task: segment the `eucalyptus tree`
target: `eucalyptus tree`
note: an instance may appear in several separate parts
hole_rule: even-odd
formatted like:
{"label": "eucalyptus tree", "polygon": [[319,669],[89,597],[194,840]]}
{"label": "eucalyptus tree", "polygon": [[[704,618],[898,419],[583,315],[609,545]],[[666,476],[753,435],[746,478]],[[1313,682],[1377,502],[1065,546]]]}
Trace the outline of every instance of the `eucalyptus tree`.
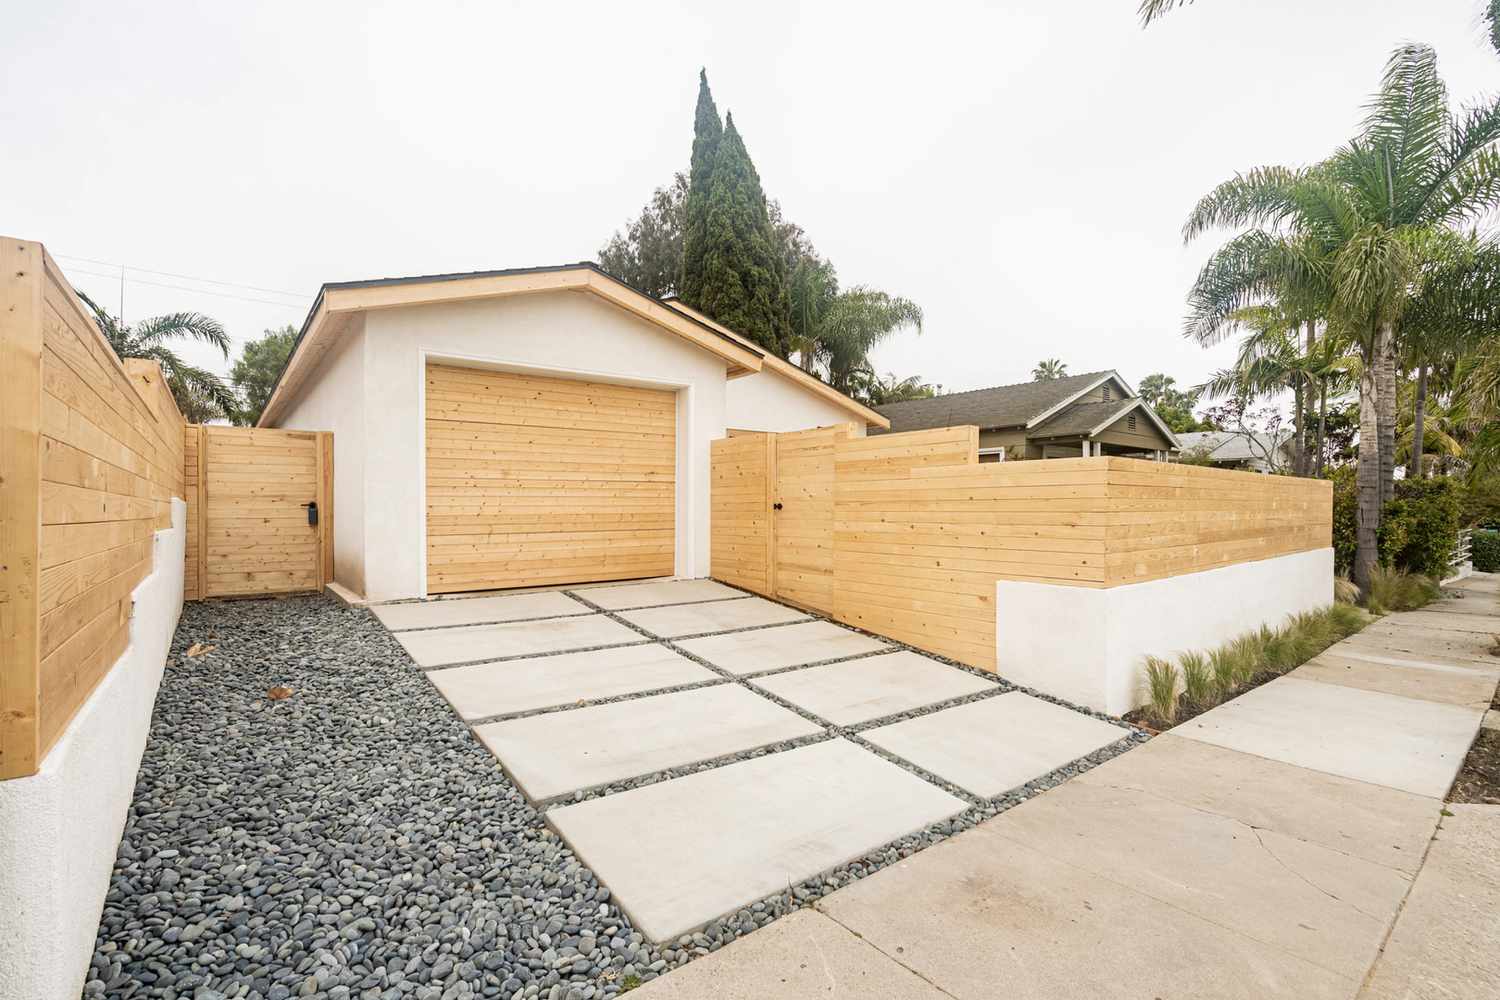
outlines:
{"label": "eucalyptus tree", "polygon": [[238,402],[234,392],[218,375],[184,360],[171,345],[176,341],[191,340],[210,345],[228,359],[231,342],[222,325],[212,318],[197,312],[184,311],[153,317],[126,325],[79,290],[77,294],[92,312],[97,326],[119,358],[142,358],[157,362],[180,410],[189,422],[198,423],[234,414]]}

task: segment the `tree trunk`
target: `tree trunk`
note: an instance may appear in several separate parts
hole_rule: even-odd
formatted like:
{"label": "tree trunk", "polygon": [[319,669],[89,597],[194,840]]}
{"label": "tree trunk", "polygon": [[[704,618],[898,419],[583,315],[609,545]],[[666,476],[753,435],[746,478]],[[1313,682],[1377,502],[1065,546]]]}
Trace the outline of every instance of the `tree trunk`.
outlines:
{"label": "tree trunk", "polygon": [[1294,404],[1293,453],[1292,471],[1295,476],[1303,476],[1307,475],[1306,464],[1306,447],[1305,390],[1303,382],[1299,373],[1294,382]]}
{"label": "tree trunk", "polygon": [[[1310,378],[1305,384],[1305,407],[1306,419],[1300,423],[1303,433],[1304,475],[1312,476],[1315,463],[1312,452],[1313,420],[1316,400]],[[1315,321],[1310,319],[1304,323],[1304,356],[1310,358],[1316,347],[1317,342]]]}
{"label": "tree trunk", "polygon": [[1413,476],[1413,467],[1415,471],[1415,477],[1420,478],[1425,477],[1424,462],[1424,453],[1425,407],[1427,387],[1428,366],[1424,363],[1419,366],[1416,387],[1416,396],[1414,414],[1413,436],[1411,450],[1412,457],[1407,466],[1407,477]]}
{"label": "tree trunk", "polygon": [[1356,479],[1357,489],[1357,544],[1353,567],[1354,581],[1363,593],[1368,595],[1378,556],[1378,529],[1381,510],[1380,484],[1381,476],[1380,449],[1378,425],[1378,381],[1373,357],[1367,357],[1360,377],[1360,421]]}
{"label": "tree trunk", "polygon": [[1322,477],[1325,461],[1327,381],[1320,381],[1320,396],[1318,404],[1318,422],[1315,441],[1316,452],[1315,476]]}
{"label": "tree trunk", "polygon": [[1378,331],[1376,365],[1376,393],[1379,470],[1379,499],[1382,507],[1394,497],[1394,470],[1396,415],[1396,386],[1394,332],[1391,323],[1382,323]]}

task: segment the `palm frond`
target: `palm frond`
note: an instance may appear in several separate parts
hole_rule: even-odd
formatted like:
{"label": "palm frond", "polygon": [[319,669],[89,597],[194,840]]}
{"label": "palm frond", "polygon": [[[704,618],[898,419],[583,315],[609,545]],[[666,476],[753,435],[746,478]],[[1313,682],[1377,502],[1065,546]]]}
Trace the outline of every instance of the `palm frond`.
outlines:
{"label": "palm frond", "polygon": [[1271,166],[1256,168],[1222,183],[1201,199],[1191,212],[1182,229],[1183,242],[1187,243],[1211,229],[1239,227],[1275,227],[1293,215],[1297,208],[1296,188],[1304,179],[1303,171],[1288,167]]}
{"label": "palm frond", "polygon": [[[1142,0],[1137,11],[1143,27],[1148,26],[1170,11],[1183,6],[1191,4],[1194,0]],[[1500,48],[1499,42],[1496,48]],[[1495,1],[1500,4],[1500,0]]]}
{"label": "palm frond", "polygon": [[135,339],[142,345],[158,344],[168,340],[184,337],[206,343],[219,349],[227,360],[231,345],[230,338],[219,322],[203,314],[189,311],[173,313],[150,318],[134,325],[131,331]]}

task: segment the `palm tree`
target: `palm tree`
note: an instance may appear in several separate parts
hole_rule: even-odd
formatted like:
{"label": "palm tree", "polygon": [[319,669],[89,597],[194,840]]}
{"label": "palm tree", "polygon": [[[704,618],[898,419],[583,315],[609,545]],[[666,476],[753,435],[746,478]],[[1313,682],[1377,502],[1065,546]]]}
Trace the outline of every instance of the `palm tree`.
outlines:
{"label": "palm tree", "polygon": [[159,364],[180,411],[189,422],[200,423],[231,414],[238,403],[233,391],[218,375],[185,361],[167,345],[172,341],[186,338],[208,344],[219,349],[228,360],[231,342],[222,325],[212,318],[196,312],[178,312],[151,318],[126,326],[79,290],[77,294],[92,310],[97,325],[117,356],[150,359]]}
{"label": "palm tree", "polygon": [[1215,227],[1250,227],[1214,254],[1195,282],[1187,333],[1205,342],[1222,331],[1234,312],[1243,306],[1276,301],[1298,313],[1319,302],[1330,333],[1358,346],[1361,357],[1358,550],[1354,565],[1356,582],[1367,587],[1374,566],[1380,509],[1394,492],[1397,334],[1409,306],[1444,287],[1458,288],[1456,251],[1464,243],[1451,230],[1488,212],[1500,195],[1500,102],[1490,101],[1453,118],[1431,48],[1411,44],[1397,50],[1388,63],[1380,90],[1371,102],[1361,134],[1323,163],[1310,168],[1261,168],[1222,184],[1198,203],[1183,230],[1186,241]]}
{"label": "palm tree", "polygon": [[[1195,0],[1141,0],[1137,11],[1144,28],[1174,9],[1192,4]],[[1500,53],[1500,0],[1484,0],[1481,10],[1481,18],[1485,24],[1490,44],[1496,51]]]}
{"label": "palm tree", "polygon": [[881,376],[872,371],[855,380],[853,396],[871,407],[917,399],[930,398],[940,393],[941,387],[924,382],[918,374],[902,379],[891,373]]}
{"label": "palm tree", "polygon": [[1056,380],[1067,376],[1067,365],[1058,359],[1050,358],[1041,361],[1032,369],[1032,380],[1039,381]]}
{"label": "palm tree", "polygon": [[923,310],[912,301],[862,286],[828,295],[823,293],[825,278],[809,278],[801,291],[793,293],[797,302],[793,325],[793,340],[801,368],[823,377],[832,387],[850,394],[857,380],[867,376],[871,370],[868,354],[876,345],[902,328],[911,327],[920,335],[923,319]]}

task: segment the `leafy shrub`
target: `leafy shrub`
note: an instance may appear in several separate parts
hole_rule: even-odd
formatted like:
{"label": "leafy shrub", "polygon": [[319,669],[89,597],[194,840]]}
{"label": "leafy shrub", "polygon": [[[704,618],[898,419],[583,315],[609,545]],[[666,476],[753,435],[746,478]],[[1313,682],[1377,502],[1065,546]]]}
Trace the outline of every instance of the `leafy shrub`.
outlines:
{"label": "leafy shrub", "polygon": [[1398,480],[1395,497],[1384,507],[1379,533],[1382,565],[1440,580],[1448,575],[1449,561],[1457,544],[1460,526],[1460,503],[1459,490],[1451,478]]}
{"label": "leafy shrub", "polygon": [[1492,530],[1474,530],[1472,537],[1472,562],[1475,570],[1483,572],[1500,572],[1500,531]]}
{"label": "leafy shrub", "polygon": [[[1449,558],[1457,542],[1461,518],[1462,489],[1455,479],[1442,478],[1401,480],[1396,483],[1396,495],[1383,509],[1378,537],[1380,563],[1385,566],[1438,578],[1446,577]],[[1353,466],[1333,470],[1329,477],[1334,482],[1333,513],[1333,542],[1336,570],[1345,575],[1351,571],[1357,544],[1358,491]]]}

